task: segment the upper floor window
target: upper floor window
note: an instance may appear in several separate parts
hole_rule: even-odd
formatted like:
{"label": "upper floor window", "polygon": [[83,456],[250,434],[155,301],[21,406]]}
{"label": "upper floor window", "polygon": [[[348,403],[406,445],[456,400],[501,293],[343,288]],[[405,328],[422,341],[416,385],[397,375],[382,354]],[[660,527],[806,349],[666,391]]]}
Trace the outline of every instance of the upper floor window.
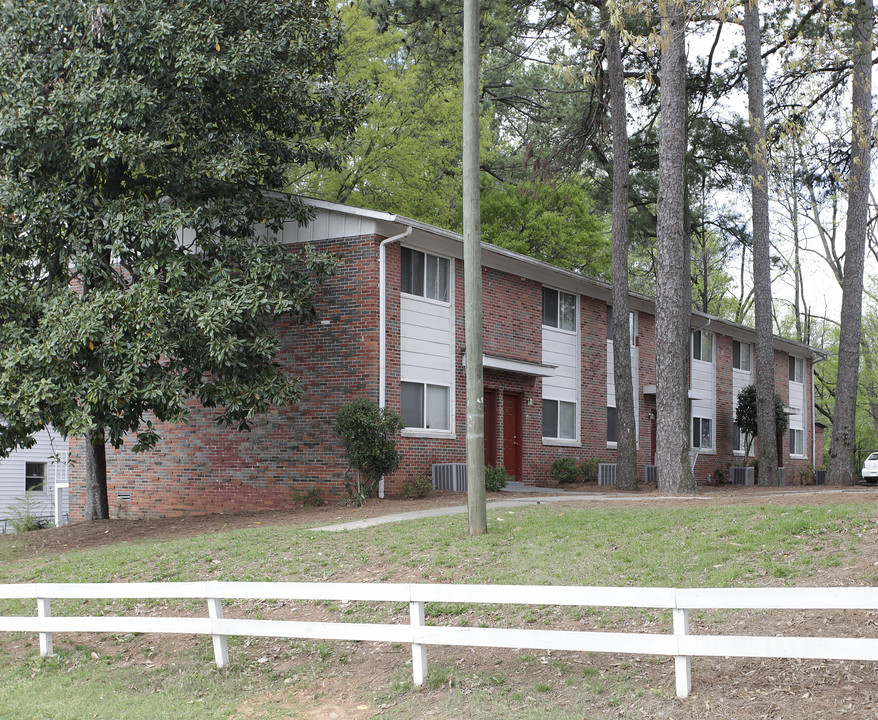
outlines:
{"label": "upper floor window", "polygon": [[542,325],[569,331],[576,331],[576,295],[545,287],[543,287],[543,312]]}
{"label": "upper floor window", "polygon": [[692,359],[705,362],[713,362],[713,333],[696,329],[692,334]]}
{"label": "upper floor window", "polygon": [[751,357],[751,344],[733,340],[733,368],[736,369],[749,372],[752,368]]}
{"label": "upper floor window", "polygon": [[45,492],[47,488],[46,484],[47,474],[47,463],[43,462],[25,462],[25,490],[29,492]]}
{"label": "upper floor window", "polygon": [[[636,346],[637,324],[637,314],[633,311],[629,311],[629,341],[632,346]],[[614,341],[614,314],[612,305],[607,305],[607,340]]]}
{"label": "upper floor window", "polygon": [[443,302],[449,302],[450,292],[450,263],[448,259],[429,254],[406,247],[401,247],[401,291],[408,294],[424,297]]}
{"label": "upper floor window", "polygon": [[803,383],[804,381],[804,359],[799,357],[789,356],[790,382]]}

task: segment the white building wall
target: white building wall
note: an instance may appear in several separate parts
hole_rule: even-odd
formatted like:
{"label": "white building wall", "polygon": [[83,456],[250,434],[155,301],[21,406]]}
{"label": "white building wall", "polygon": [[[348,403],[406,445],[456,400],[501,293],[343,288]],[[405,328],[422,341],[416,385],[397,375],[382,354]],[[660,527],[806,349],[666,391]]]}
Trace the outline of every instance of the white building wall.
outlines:
{"label": "white building wall", "polygon": [[542,363],[556,367],[554,375],[542,379],[542,395],[544,399],[577,403],[577,418],[579,417],[580,403],[580,358],[578,333],[542,326]]}
{"label": "white building wall", "polygon": [[[54,512],[54,487],[57,476],[60,480],[66,480],[66,470],[63,466],[68,456],[68,442],[51,428],[35,434],[36,444],[30,448],[13,451],[8,458],[0,460],[0,519],[7,519],[11,517],[20,500],[27,497],[32,505],[30,511],[34,514],[51,516]],[[43,492],[25,492],[25,476],[27,462],[39,462],[47,464],[47,472],[46,487]],[[63,512],[67,512],[65,491]]]}

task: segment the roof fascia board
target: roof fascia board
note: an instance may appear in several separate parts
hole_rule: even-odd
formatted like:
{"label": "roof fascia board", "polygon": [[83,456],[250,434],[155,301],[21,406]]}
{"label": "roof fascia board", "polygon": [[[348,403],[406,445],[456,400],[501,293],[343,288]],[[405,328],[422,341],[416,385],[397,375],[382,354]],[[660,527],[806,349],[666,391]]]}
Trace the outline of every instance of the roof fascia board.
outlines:
{"label": "roof fascia board", "polygon": [[[487,267],[610,303],[612,302],[612,285],[488,243],[482,242],[482,263]],[[379,234],[390,237],[411,226],[414,232],[406,242],[427,250],[437,250],[457,259],[462,259],[464,238],[461,234],[404,216],[304,197],[299,197],[303,202],[317,208],[376,220]],[[691,325],[696,328],[709,321],[710,325],[722,328],[722,334],[748,342],[755,342],[755,329],[701,312],[693,311]],[[774,335],[774,348],[794,355],[811,354],[825,357],[830,354],[821,349]],[[637,293],[630,293],[631,307],[655,315],[655,302],[653,298]],[[435,239],[440,239],[440,248],[434,247]]]}

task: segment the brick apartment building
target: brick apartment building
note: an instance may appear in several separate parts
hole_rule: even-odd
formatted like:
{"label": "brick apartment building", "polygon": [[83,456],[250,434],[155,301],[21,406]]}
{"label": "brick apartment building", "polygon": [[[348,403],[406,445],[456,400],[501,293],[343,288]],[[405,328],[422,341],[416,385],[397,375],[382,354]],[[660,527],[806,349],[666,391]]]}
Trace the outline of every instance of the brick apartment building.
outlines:
{"label": "brick apartment building", "polygon": [[[400,412],[407,426],[397,444],[403,456],[402,469],[385,480],[384,493],[399,494],[407,477],[430,472],[433,463],[465,461],[465,417],[462,237],[456,233],[392,214],[310,200],[318,215],[306,228],[289,221],[280,239],[287,244],[311,243],[340,256],[339,272],[324,287],[318,300],[320,320],[312,326],[293,326],[280,317],[276,321],[283,345],[278,360],[302,381],[303,392],[299,406],[277,408],[256,420],[252,431],[244,434],[214,424],[210,411],[194,410],[190,424],[160,427],[161,441],[152,452],[108,451],[110,516],[127,517],[172,515],[289,507],[295,492],[317,487],[327,495],[342,495],[346,458],[333,426],[337,410],[355,398],[366,397]],[[560,455],[611,463],[616,459],[611,286],[492,245],[483,245],[485,434],[487,462],[504,465],[514,477],[532,484],[548,477],[552,461]],[[734,405],[738,391],[754,381],[753,329],[693,312],[690,354],[691,444],[698,456],[694,471],[699,481],[743,460],[742,440],[734,423]],[[822,465],[822,429],[814,420],[812,366],[821,352],[802,344],[775,338],[776,387],[787,408],[791,428],[778,442],[788,479],[809,465]],[[654,303],[649,297],[631,295],[632,360],[640,467],[652,465],[655,451],[655,360]],[[73,441],[70,496],[71,518],[80,517],[84,506],[84,465]]]}

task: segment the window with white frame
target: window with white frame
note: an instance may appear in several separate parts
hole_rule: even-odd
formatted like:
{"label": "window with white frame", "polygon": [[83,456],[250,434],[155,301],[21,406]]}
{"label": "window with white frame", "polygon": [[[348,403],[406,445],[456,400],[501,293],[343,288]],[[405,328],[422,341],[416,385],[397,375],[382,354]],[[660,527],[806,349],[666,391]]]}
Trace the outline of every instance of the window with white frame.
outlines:
{"label": "window with white frame", "polygon": [[751,353],[752,345],[748,343],[733,340],[733,368],[736,369],[749,372],[752,368]]}
{"label": "window with white frame", "polygon": [[401,292],[444,302],[449,302],[450,294],[450,263],[448,259],[426,253],[403,246],[401,250]]}
{"label": "window with white frame", "polygon": [[446,431],[450,430],[450,409],[449,404],[450,388],[446,386],[435,385],[413,382],[401,382],[401,417],[407,427],[419,429],[441,430]]}
{"label": "window with white frame", "polygon": [[704,362],[713,362],[713,333],[696,329],[692,334],[692,359]]}
{"label": "window with white frame", "polygon": [[543,312],[542,325],[568,331],[575,331],[577,319],[576,304],[576,295],[553,289],[543,286]]}
{"label": "window with white frame", "polygon": [[564,401],[543,399],[543,438],[576,440],[576,403]]}
{"label": "window with white frame", "polygon": [[696,417],[692,417],[692,449],[712,450],[714,446],[713,441],[713,426],[711,418]]}
{"label": "window with white frame", "polygon": [[47,489],[46,478],[47,480],[47,463],[43,462],[25,462],[25,490],[28,492],[45,492]]}
{"label": "window with white frame", "polygon": [[803,383],[804,381],[804,359],[799,357],[789,356],[790,382]]}
{"label": "window with white frame", "polygon": [[790,429],[790,456],[805,456],[804,445],[804,431],[801,429]]}
{"label": "window with white frame", "polygon": [[[633,311],[629,311],[629,339],[632,346],[636,346],[637,328],[637,314]],[[612,305],[607,305],[607,340],[614,341],[614,314]]]}

